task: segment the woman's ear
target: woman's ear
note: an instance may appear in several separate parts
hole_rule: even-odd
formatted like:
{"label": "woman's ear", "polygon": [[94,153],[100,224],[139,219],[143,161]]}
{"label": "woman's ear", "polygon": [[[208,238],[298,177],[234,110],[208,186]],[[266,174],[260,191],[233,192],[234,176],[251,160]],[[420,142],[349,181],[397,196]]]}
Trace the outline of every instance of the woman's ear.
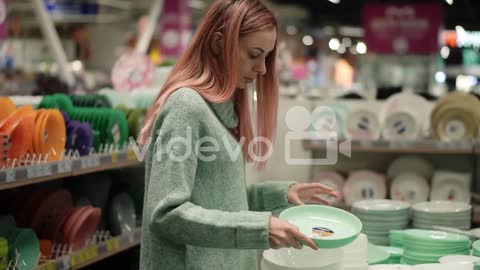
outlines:
{"label": "woman's ear", "polygon": [[219,32],[215,32],[213,36],[212,47],[212,49],[214,53],[216,56],[220,55],[223,49],[223,34]]}

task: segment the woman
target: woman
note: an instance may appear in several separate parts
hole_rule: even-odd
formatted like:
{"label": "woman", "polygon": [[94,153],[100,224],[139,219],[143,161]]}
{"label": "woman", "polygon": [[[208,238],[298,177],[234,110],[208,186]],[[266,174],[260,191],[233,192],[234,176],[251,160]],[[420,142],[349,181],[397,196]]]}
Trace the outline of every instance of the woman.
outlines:
{"label": "woman", "polygon": [[296,184],[292,182],[270,182],[252,186],[247,189],[244,176],[244,156],[247,161],[256,161],[259,167],[263,167],[270,149],[254,142],[253,130],[247,100],[247,85],[256,81],[258,110],[258,135],[269,141],[274,140],[278,92],[274,67],[276,55],[277,33],[277,22],[269,9],[259,0],[217,0],[212,5],[199,25],[190,45],[171,73],[149,112],[139,140],[149,147],[146,168],[146,186],[141,253],[141,269],[206,269],[236,269],[249,270],[256,269],[255,258],[257,249],[288,247],[301,248],[300,240],[317,250],[316,245],[293,225],[272,216],[271,212],[305,201],[324,202],[313,195],[323,192],[337,195],[331,189],[319,184]]}

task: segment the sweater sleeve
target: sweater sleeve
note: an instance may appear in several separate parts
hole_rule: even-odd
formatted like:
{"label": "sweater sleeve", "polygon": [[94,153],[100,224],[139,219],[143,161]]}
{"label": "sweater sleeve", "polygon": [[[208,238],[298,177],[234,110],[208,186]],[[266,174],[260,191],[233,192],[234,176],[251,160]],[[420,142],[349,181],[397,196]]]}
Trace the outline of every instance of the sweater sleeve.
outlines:
{"label": "sweater sleeve", "polygon": [[296,183],[292,181],[268,181],[266,182],[258,183],[250,185],[248,189],[248,196],[249,206],[250,210],[255,211],[265,211],[278,212],[291,206],[288,201],[287,195],[289,187]]}
{"label": "sweater sleeve", "polygon": [[[226,212],[213,209],[206,209],[194,204],[190,200],[195,183],[197,160],[195,152],[187,153],[192,149],[199,138],[200,121],[194,105],[186,107],[175,104],[164,118],[158,133],[158,138],[153,148],[154,153],[151,162],[151,169],[146,197],[146,204],[145,213],[149,228],[155,236],[165,238],[177,243],[211,248],[252,249],[269,249],[269,224],[271,213],[246,211],[236,212]],[[178,138],[187,138],[188,143],[175,144],[169,143],[173,140],[185,141]]]}

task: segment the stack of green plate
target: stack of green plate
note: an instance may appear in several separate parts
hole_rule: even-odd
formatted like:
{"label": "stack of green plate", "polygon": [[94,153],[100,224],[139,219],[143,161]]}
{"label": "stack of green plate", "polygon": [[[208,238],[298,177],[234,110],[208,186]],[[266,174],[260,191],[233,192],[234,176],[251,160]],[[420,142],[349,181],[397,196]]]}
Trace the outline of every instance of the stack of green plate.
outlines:
{"label": "stack of green plate", "polygon": [[462,235],[439,231],[414,229],[404,230],[404,250],[402,262],[410,265],[432,263],[437,263],[440,258],[446,255],[469,255],[470,251],[471,242],[469,238]]}
{"label": "stack of green plate", "polygon": [[363,227],[362,232],[368,235],[369,242],[377,245],[388,246],[389,244],[389,230],[401,230],[407,228],[409,221],[409,214],[410,204],[406,202],[390,200],[364,200],[355,202],[352,207],[352,213],[358,217],[362,221]]}
{"label": "stack of green plate", "polygon": [[66,113],[70,114],[74,108],[74,106],[71,100],[67,95],[63,94],[53,94],[55,95],[44,96],[38,107],[38,108],[53,109],[57,109],[61,111],[68,112]]}
{"label": "stack of green plate", "polygon": [[472,255],[475,256],[476,256],[480,257],[480,240],[476,240],[478,241],[473,242],[472,247]]}
{"label": "stack of green plate", "polygon": [[92,94],[88,95],[74,95],[70,96],[71,99],[75,107],[79,107],[108,108],[112,108],[112,105],[110,101],[106,96],[97,94]]}
{"label": "stack of green plate", "polygon": [[474,265],[474,269],[472,270],[480,270],[480,262],[475,262]]}
{"label": "stack of green plate", "polygon": [[403,230],[390,230],[389,233],[390,246],[402,248],[404,246],[403,241]]}
{"label": "stack of green plate", "polygon": [[369,265],[382,264],[387,264],[390,258],[390,254],[384,249],[378,246],[372,245],[373,244],[368,244],[368,263]]}
{"label": "stack of green plate", "polygon": [[9,252],[8,245],[8,240],[4,238],[0,238],[0,270],[6,270],[8,265],[8,256]]}
{"label": "stack of green plate", "polygon": [[99,108],[75,108],[70,115],[71,119],[83,122],[87,122],[91,125],[93,129],[99,131],[99,140],[95,138],[95,132],[94,135],[94,144],[98,150],[99,145],[109,146],[113,145],[122,148],[126,145],[128,137],[128,123],[124,113],[121,111],[113,109]]}
{"label": "stack of green plate", "polygon": [[400,264],[403,254],[404,251],[403,248],[394,247],[388,246],[378,246],[376,247],[380,248],[385,251],[389,254],[389,259],[384,263],[387,264]]}

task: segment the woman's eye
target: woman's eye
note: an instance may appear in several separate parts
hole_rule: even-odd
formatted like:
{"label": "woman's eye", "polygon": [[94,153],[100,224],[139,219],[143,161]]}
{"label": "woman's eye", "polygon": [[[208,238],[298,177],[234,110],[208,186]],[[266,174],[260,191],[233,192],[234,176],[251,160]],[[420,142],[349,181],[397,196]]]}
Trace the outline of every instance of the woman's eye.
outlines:
{"label": "woman's eye", "polygon": [[249,54],[249,56],[251,59],[255,59],[258,58],[258,55]]}

